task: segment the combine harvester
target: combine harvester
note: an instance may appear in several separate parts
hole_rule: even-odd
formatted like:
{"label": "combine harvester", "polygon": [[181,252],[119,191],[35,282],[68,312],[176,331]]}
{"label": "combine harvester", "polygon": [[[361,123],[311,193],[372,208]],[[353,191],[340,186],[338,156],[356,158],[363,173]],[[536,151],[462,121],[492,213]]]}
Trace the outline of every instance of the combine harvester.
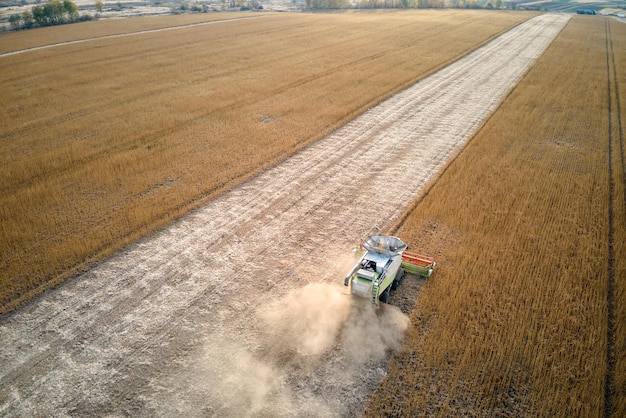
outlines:
{"label": "combine harvester", "polygon": [[355,304],[364,305],[358,301],[367,301],[374,306],[378,306],[379,302],[388,303],[390,290],[398,288],[404,278],[406,272],[426,278],[430,277],[436,264],[433,258],[406,251],[409,246],[397,237],[384,235],[371,235],[363,242],[359,251],[363,253],[360,259],[343,281],[345,286],[350,286],[351,294],[356,297]]}

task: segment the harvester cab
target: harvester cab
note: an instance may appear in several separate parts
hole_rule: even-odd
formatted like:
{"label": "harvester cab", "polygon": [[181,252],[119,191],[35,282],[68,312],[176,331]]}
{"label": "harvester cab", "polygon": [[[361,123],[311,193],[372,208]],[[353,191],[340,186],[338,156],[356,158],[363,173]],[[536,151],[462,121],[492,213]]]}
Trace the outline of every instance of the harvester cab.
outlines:
{"label": "harvester cab", "polygon": [[355,298],[358,305],[370,305],[378,306],[379,302],[388,303],[390,291],[398,288],[404,278],[406,272],[425,277],[430,277],[436,264],[431,257],[424,256],[406,251],[409,246],[397,237],[385,235],[371,235],[363,242],[359,251],[361,255],[360,259],[344,279],[344,285],[350,287],[351,293]]}

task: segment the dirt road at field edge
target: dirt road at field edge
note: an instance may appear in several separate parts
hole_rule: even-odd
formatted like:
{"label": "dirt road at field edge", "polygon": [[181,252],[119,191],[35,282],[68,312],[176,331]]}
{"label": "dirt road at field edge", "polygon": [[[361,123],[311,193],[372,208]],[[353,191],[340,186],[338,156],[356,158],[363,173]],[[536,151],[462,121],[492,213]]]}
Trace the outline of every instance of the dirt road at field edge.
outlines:
{"label": "dirt road at field edge", "polygon": [[570,19],[565,15],[540,15],[513,29],[478,50],[375,107],[283,163],[204,206],[177,223],[0,320],[0,413],[9,416],[55,415],[216,416],[356,416],[370,392],[384,375],[389,351],[398,348],[408,319],[397,308],[389,307],[379,312],[353,312],[342,284],[343,275],[353,261],[350,249],[375,227],[384,232],[448,160],[462,148],[471,134],[499,103]]}

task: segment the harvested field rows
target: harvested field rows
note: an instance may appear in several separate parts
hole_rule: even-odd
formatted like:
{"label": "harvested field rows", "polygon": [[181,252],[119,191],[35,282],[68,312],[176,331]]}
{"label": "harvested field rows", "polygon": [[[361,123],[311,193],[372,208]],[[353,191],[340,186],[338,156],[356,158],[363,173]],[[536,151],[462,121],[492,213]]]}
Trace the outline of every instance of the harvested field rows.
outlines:
{"label": "harvested field rows", "polygon": [[471,133],[487,117],[565,25],[570,17],[546,14],[526,22],[451,65],[394,96],[280,164],[201,207],[187,217],[0,320],[0,385],[3,389],[1,413],[14,416],[61,414],[86,414],[262,416],[286,415],[344,416],[358,414],[370,392],[384,376],[387,352],[398,347],[407,324],[406,317],[392,306],[377,315],[360,312],[358,321],[350,310],[348,297],[335,287],[349,263],[350,248],[374,227],[386,230],[424,186],[463,145]]}
{"label": "harvested field rows", "polygon": [[[503,13],[472,13],[468,12],[417,13],[285,14],[210,24],[75,43],[0,58],[0,127],[0,254],[0,313],[7,310],[164,225],[237,184],[268,168],[399,90],[470,51],[530,15]],[[78,24],[77,39],[85,39],[86,31]],[[3,35],[0,39],[18,37],[18,33]],[[33,30],[34,37],[49,33]],[[186,20],[172,19],[172,23],[183,24]]]}
{"label": "harvested field rows", "polygon": [[431,249],[440,262],[437,274],[421,290],[401,352],[390,363],[389,374],[370,401],[369,416],[407,416],[417,412],[450,416],[551,416],[622,417],[626,412],[626,252],[626,209],[623,153],[624,143],[624,90],[626,86],[626,26],[613,20],[575,17],[492,117],[406,218],[397,233],[419,248]]}

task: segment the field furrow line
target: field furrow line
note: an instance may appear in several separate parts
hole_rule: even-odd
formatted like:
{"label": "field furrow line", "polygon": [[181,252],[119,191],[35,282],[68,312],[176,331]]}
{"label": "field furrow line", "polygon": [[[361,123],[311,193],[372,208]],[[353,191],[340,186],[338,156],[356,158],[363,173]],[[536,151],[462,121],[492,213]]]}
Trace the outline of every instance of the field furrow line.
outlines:
{"label": "field furrow line", "polygon": [[622,177],[622,191],[624,210],[626,210],[626,165],[624,131],[623,120],[622,122],[623,115],[621,106],[617,67],[615,60],[615,56],[613,42],[611,35],[610,22],[608,25],[608,31],[610,39],[611,60],[611,64],[613,76],[614,92],[616,100],[616,112],[617,126],[618,140],[620,151],[620,158]]}
{"label": "field furrow line", "polygon": [[[309,283],[340,283],[352,247],[375,227],[383,231],[389,228],[426,184],[464,144],[567,23],[569,16],[542,15],[514,28],[478,50],[385,101],[280,164],[214,200],[168,228],[140,242],[88,272],[0,320],[0,386],[6,389],[0,413],[15,416],[58,414],[79,414],[90,411],[177,415],[194,413],[194,405],[221,405],[221,415],[235,415],[236,406],[223,400],[223,387],[188,383],[211,377],[197,374],[208,363],[220,362],[220,342],[225,336],[236,344],[236,351],[254,357],[265,337],[257,317],[262,308]],[[297,384],[301,379],[310,380],[313,373],[331,373],[322,364],[308,368],[294,367],[281,370],[287,386],[265,399],[269,411],[295,414],[304,412],[313,405],[324,405],[319,415],[354,415],[367,396],[368,390],[380,380],[384,359],[342,373],[341,378],[323,380],[314,388]],[[333,353],[325,362],[341,365],[341,353]],[[346,405],[345,388],[354,398]],[[264,359],[278,364],[282,359]]]}
{"label": "field furrow line", "polygon": [[608,130],[607,134],[608,144],[608,160],[607,164],[608,172],[608,234],[607,239],[608,243],[607,278],[607,337],[606,370],[604,392],[604,417],[608,418],[613,415],[613,406],[615,395],[615,368],[616,360],[615,347],[616,341],[615,296],[615,187],[614,174],[615,170],[613,166],[614,118],[621,118],[612,105],[615,98],[619,107],[619,99],[617,91],[617,80],[609,19],[605,17],[605,34],[607,82],[607,103]]}

